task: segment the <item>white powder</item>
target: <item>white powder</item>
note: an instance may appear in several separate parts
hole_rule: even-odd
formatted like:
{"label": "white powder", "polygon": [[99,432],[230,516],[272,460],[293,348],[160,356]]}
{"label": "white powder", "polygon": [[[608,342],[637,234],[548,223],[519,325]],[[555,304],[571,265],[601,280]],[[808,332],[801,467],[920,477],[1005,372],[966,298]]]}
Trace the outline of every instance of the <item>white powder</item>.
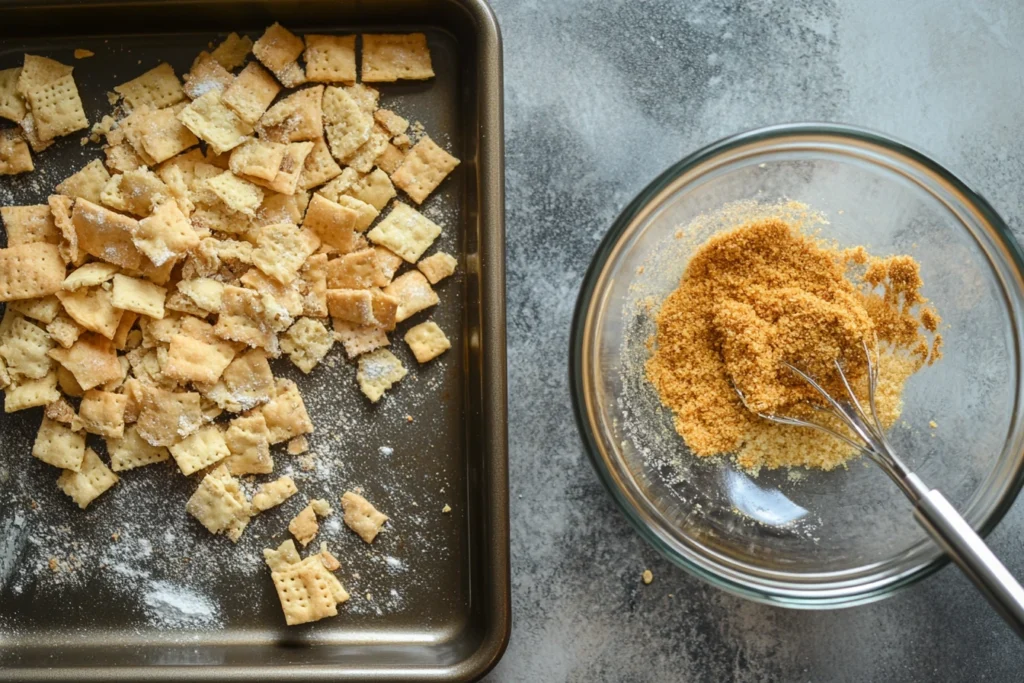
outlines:
{"label": "white powder", "polygon": [[160,625],[174,628],[186,626],[213,625],[218,619],[218,608],[209,600],[202,596],[164,581],[153,581],[143,597],[149,616]]}
{"label": "white powder", "polygon": [[393,455],[393,448],[386,446],[381,446],[379,449],[379,453],[383,456],[389,456]]}

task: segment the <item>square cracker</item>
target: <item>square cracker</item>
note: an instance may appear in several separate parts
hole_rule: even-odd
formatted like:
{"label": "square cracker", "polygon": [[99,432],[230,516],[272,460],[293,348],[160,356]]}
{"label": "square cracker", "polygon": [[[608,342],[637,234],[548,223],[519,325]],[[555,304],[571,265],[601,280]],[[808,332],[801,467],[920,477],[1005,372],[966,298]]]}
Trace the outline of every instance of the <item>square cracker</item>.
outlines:
{"label": "square cracker", "polygon": [[209,278],[197,278],[190,280],[184,280],[177,283],[177,289],[186,296],[198,307],[208,313],[219,312],[222,305],[225,286],[222,282]]}
{"label": "square cracker", "polygon": [[271,573],[285,617],[287,625],[297,625],[317,621],[324,618],[337,615],[337,604],[345,602],[350,597],[335,576],[326,568],[317,554]]}
{"label": "square cracker", "polygon": [[13,378],[42,379],[52,370],[52,360],[47,353],[55,346],[48,333],[37,326],[20,317],[16,317],[0,341],[0,355],[5,363],[8,374]]}
{"label": "square cracker", "polygon": [[61,311],[61,304],[56,297],[51,295],[43,298],[21,300],[9,303],[10,309],[20,313],[26,317],[40,322],[44,324],[48,324],[52,322]]}
{"label": "square cracker", "polygon": [[330,86],[324,90],[322,104],[324,131],[332,153],[336,159],[343,160],[348,158],[368,140],[373,130],[373,115],[364,111],[346,88]]}
{"label": "square cracker", "polygon": [[375,163],[379,169],[388,174],[394,173],[401,165],[405,157],[405,153],[394,144],[389,143],[381,154],[376,158]]}
{"label": "square cracker", "polygon": [[102,288],[78,289],[74,292],[60,291],[55,295],[61,302],[65,310],[73,320],[85,329],[98,333],[111,340],[115,337],[124,310],[114,307],[113,298],[110,292]]}
{"label": "square cracker", "polygon": [[384,289],[384,293],[396,298],[399,302],[396,317],[396,322],[402,322],[417,313],[439,303],[439,298],[423,274],[418,271],[410,271],[398,277]]}
{"label": "square cracker", "polygon": [[392,386],[406,376],[407,372],[399,359],[386,349],[379,349],[359,357],[357,375],[357,381],[361,390],[372,403],[376,403]]}
{"label": "square cracker", "polygon": [[208,52],[202,51],[193,62],[189,72],[185,74],[183,88],[190,99],[195,99],[212,90],[222,91],[234,81],[234,76]]}
{"label": "square cracker", "polygon": [[22,97],[17,90],[17,83],[22,70],[20,66],[0,71],[0,117],[5,118],[18,123],[25,117],[28,111]]}
{"label": "square cracker", "polygon": [[326,293],[328,311],[332,318],[348,322],[358,326],[378,326],[377,321],[373,313],[373,294],[367,289],[328,289]]}
{"label": "square cracker", "polygon": [[100,194],[101,203],[111,209],[139,216],[147,216],[160,204],[173,198],[169,189],[153,172],[146,168],[138,169],[113,175]]}
{"label": "square cracker", "polygon": [[232,400],[236,402],[241,410],[247,410],[268,402],[276,393],[273,375],[265,354],[262,350],[253,349],[235,358],[224,371],[222,379]]}
{"label": "square cracker", "polygon": [[341,194],[334,201],[344,207],[354,210],[358,215],[355,228],[357,232],[363,232],[370,226],[379,214],[374,206],[346,194]]}
{"label": "square cracker", "polygon": [[168,107],[184,100],[186,96],[179,80],[175,74],[173,69],[168,63],[163,63],[138,77],[118,86],[114,86],[114,91],[122,96],[129,109],[135,109],[142,106],[147,106],[157,109]]}
{"label": "square cracker", "polygon": [[114,274],[113,281],[111,304],[115,307],[126,311],[130,311],[156,319],[162,319],[165,313],[164,306],[167,290],[153,283],[119,274]]}
{"label": "square cracker", "polygon": [[205,181],[206,187],[212,191],[231,211],[249,216],[255,216],[256,211],[263,201],[264,196],[262,190],[252,183],[238,177],[230,171],[225,171],[219,175]]}
{"label": "square cracker", "polygon": [[381,211],[396,195],[393,185],[387,174],[380,169],[375,169],[354,183],[342,193],[373,206],[377,211]]}
{"label": "square cracker", "polygon": [[320,363],[330,350],[334,342],[333,336],[321,322],[308,318],[301,318],[281,336],[281,349],[288,354],[292,362],[305,374],[309,374],[316,365]]}
{"label": "square cracker", "polygon": [[230,453],[225,441],[223,432],[218,425],[207,425],[199,429],[179,442],[169,446],[170,453],[182,473],[187,476],[216,463],[227,457]]}
{"label": "square cracker", "polygon": [[65,276],[65,264],[56,245],[42,242],[36,242],[0,249],[0,302],[43,297],[56,293],[60,288]]}
{"label": "square cracker", "polygon": [[300,175],[298,186],[305,191],[321,185],[337,177],[342,173],[342,169],[334,159],[324,138],[321,137],[314,141],[314,146],[305,160],[303,169]]}
{"label": "square cracker", "polygon": [[304,263],[319,247],[321,242],[313,231],[306,229],[300,229],[294,225],[282,223],[262,227],[256,237],[257,246],[252,255],[253,262],[262,272],[283,284],[290,284],[297,276],[299,269]]}
{"label": "square cracker", "polygon": [[84,199],[75,202],[72,219],[80,248],[95,257],[130,270],[138,270],[143,263],[142,256],[132,242],[132,237],[138,230],[138,220],[115,212]]}
{"label": "square cracker", "polygon": [[[270,454],[269,433],[264,417],[257,412],[251,415],[243,416],[231,420],[225,433],[225,441],[231,454],[223,461],[230,473],[236,476],[248,474],[266,474],[272,472],[274,464]],[[258,494],[252,499],[255,510],[266,509],[256,506]]]}
{"label": "square cracker", "polygon": [[294,543],[293,539],[287,539],[276,549],[263,549],[263,555],[266,563],[272,572],[282,571],[287,569],[292,565],[298,564],[302,559],[299,555]]}
{"label": "square cracker", "polygon": [[55,224],[50,208],[48,204],[22,206],[8,206],[0,207],[0,217],[7,234],[7,245],[10,247],[28,243],[43,242],[58,244],[60,240],[61,234]]}
{"label": "square cracker", "polygon": [[176,201],[167,201],[157,206],[150,216],[140,220],[132,235],[132,241],[136,248],[158,267],[185,254],[199,245],[199,237]]}
{"label": "square cracker", "polygon": [[383,271],[375,249],[371,247],[362,250],[345,254],[328,262],[326,270],[326,284],[329,289],[364,289],[389,285],[389,280]]}
{"label": "square cracker", "polygon": [[313,141],[324,135],[322,101],[324,93],[324,86],[318,85],[296,91],[269,108],[260,120],[257,129],[261,137],[277,142]]}
{"label": "square cracker", "polygon": [[368,173],[373,169],[375,161],[388,148],[389,142],[387,133],[378,126],[374,126],[367,140],[348,157],[344,161],[347,165],[361,173]]}
{"label": "square cracker", "polygon": [[384,330],[376,326],[361,326],[338,319],[333,319],[333,323],[335,338],[342,344],[349,359],[355,358],[363,354],[389,345],[388,337]]}
{"label": "square cracker", "polygon": [[41,141],[48,141],[88,127],[89,123],[87,118],[73,77],[68,74],[46,84],[34,87],[26,92],[26,98],[33,115],[36,133]]}
{"label": "square cracker", "polygon": [[418,363],[425,363],[435,358],[451,347],[451,343],[440,328],[432,321],[427,321],[409,329],[403,338],[412,351]]}
{"label": "square cracker", "polygon": [[81,335],[69,349],[54,349],[49,351],[49,355],[70,371],[82,389],[87,390],[119,378],[121,374],[121,368],[116,352],[110,340],[93,333],[86,333]]}
{"label": "square cracker", "polygon": [[28,143],[18,131],[11,129],[2,129],[0,133],[0,175],[15,175],[32,171],[34,167]]}
{"label": "square cracker", "polygon": [[355,532],[367,543],[372,543],[375,538],[389,518],[378,510],[367,500],[362,496],[351,491],[347,491],[340,497],[343,510],[343,520],[346,525]]}
{"label": "square cracker", "polygon": [[423,136],[406,155],[401,165],[391,176],[393,184],[407,193],[417,204],[421,204],[459,163],[459,160],[434,143],[428,136]]}
{"label": "square cracker", "polygon": [[423,273],[432,286],[440,281],[453,274],[457,265],[457,260],[452,256],[444,252],[438,252],[428,257],[420,260],[417,264],[417,269]]}
{"label": "square cracker", "polygon": [[233,70],[242,65],[253,46],[253,41],[247,36],[240,36],[236,33],[232,32],[214,49],[211,56],[221,64],[225,69]]}
{"label": "square cracker", "polygon": [[271,182],[276,178],[280,170],[287,148],[285,144],[255,138],[251,138],[231,152],[229,163],[230,171],[237,175],[260,179],[264,181]]}
{"label": "square cracker", "polygon": [[252,506],[255,511],[261,512],[277,506],[299,491],[291,477],[283,476],[276,480],[262,484],[252,498]]}
{"label": "square cracker", "polygon": [[63,424],[44,417],[39,428],[32,450],[32,455],[39,460],[56,467],[77,472],[80,471],[85,454],[85,437],[80,433],[73,431]]}
{"label": "square cracker", "polygon": [[[197,145],[199,139],[178,120],[179,107],[169,107],[147,112],[134,123],[135,133],[144,153],[148,158],[144,160],[151,165],[158,164],[170,159]],[[133,117],[138,116],[137,112]]]}
{"label": "square cracker", "polygon": [[253,45],[252,51],[256,58],[275,74],[283,71],[291,64],[297,61],[304,49],[303,41],[278,23],[276,22],[265,30],[263,34]]}
{"label": "square cracker", "polygon": [[355,210],[344,207],[318,194],[314,194],[309,203],[303,223],[303,227],[313,231],[323,243],[335,248],[343,254],[352,251],[358,242],[358,236],[355,229],[360,215]]}
{"label": "square cracker", "polygon": [[4,409],[6,413],[14,412],[34,407],[44,406],[58,400],[61,396],[57,388],[57,373],[51,372],[45,378],[30,380],[25,380],[8,386],[5,390],[5,398]]}
{"label": "square cracker", "polygon": [[312,505],[307,505],[289,523],[288,530],[303,547],[309,544],[318,533],[319,527],[316,516]]}
{"label": "square cracker", "polygon": [[362,34],[362,65],[361,74],[363,82],[393,82],[397,80],[424,80],[434,77],[426,36],[422,33],[410,34]]}
{"label": "square cracker", "polygon": [[66,470],[59,477],[57,483],[60,489],[84,510],[90,503],[117,483],[119,479],[102,461],[99,457],[91,448],[87,448],[82,462],[81,469],[77,472]]}
{"label": "square cracker", "polygon": [[79,416],[86,432],[109,438],[121,438],[124,433],[125,422],[124,420],[125,410],[128,399],[127,395],[97,390],[90,390],[85,392],[79,410]]}
{"label": "square cracker", "polygon": [[223,103],[219,92],[211,91],[193,101],[178,114],[179,120],[193,133],[201,139],[207,142],[216,154],[225,153],[243,143],[247,137],[253,132],[253,128]]}
{"label": "square cracker", "polygon": [[260,408],[270,432],[270,444],[277,444],[303,434],[313,433],[314,429],[296,384],[290,380],[284,379],[277,379],[275,396]]}
{"label": "square cracker", "polygon": [[173,335],[169,345],[167,362],[163,369],[164,375],[180,382],[216,383],[234,358],[234,352],[228,344],[221,343],[213,344],[183,335]]}
{"label": "square cracker", "polygon": [[371,242],[384,246],[410,263],[415,263],[442,232],[442,228],[410,206],[402,202],[396,202],[392,211],[367,233],[367,237]]}
{"label": "square cracker", "polygon": [[215,334],[223,339],[240,342],[252,347],[265,349],[267,353],[276,358],[279,353],[279,344],[275,333],[266,320],[266,310],[257,292],[243,288],[231,286],[225,288],[222,298],[223,305],[215,326]]}
{"label": "square cracker", "polygon": [[298,190],[299,179],[304,167],[304,163],[314,146],[313,142],[306,141],[288,144],[279,171],[272,182],[265,184],[268,188],[285,195],[295,195]]}
{"label": "square cracker", "polygon": [[229,107],[246,123],[253,126],[259,121],[281,89],[274,77],[265,69],[256,62],[251,62],[236,76],[234,81],[227,87],[222,96],[222,102]]}
{"label": "square cracker", "polygon": [[97,287],[111,279],[119,270],[117,265],[96,261],[82,265],[67,275],[62,284],[62,289],[71,292],[86,288]]}
{"label": "square cracker", "polygon": [[165,461],[171,457],[167,447],[149,445],[139,434],[136,425],[126,427],[122,438],[110,438],[106,440],[107,450],[111,460],[111,469],[116,472],[128,470]]}
{"label": "square cracker", "polygon": [[304,36],[306,47],[304,54],[304,60],[306,64],[306,76],[310,81],[355,83],[356,78],[355,35],[343,36],[308,34]]}
{"label": "square cracker", "polygon": [[25,54],[23,64],[16,86],[17,91],[23,96],[30,90],[72,74],[74,68],[49,58]]}
{"label": "square cracker", "polygon": [[102,190],[110,179],[110,175],[101,161],[95,159],[57,185],[55,190],[60,194],[75,198],[85,199],[93,203],[99,203]]}
{"label": "square cracker", "polygon": [[375,121],[381,125],[392,137],[399,136],[405,134],[409,127],[409,121],[392,111],[387,109],[379,109],[374,112]]}
{"label": "square cracker", "polygon": [[223,533],[236,543],[250,518],[250,506],[240,488],[238,481],[231,476],[223,466],[219,466],[204,477],[197,489],[186,504],[186,511],[198,520],[210,533],[217,534]]}
{"label": "square cracker", "polygon": [[197,430],[203,423],[199,394],[192,392],[174,392],[154,387],[144,387],[140,402],[140,410],[137,423],[139,433],[147,443],[156,446],[169,446],[180,441]]}

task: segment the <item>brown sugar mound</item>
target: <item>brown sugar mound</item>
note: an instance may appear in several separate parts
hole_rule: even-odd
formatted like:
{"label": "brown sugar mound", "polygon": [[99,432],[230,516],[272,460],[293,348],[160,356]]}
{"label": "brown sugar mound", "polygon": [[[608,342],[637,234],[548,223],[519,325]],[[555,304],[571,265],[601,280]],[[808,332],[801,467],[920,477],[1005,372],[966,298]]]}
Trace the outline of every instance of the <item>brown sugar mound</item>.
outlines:
{"label": "brown sugar mound", "polygon": [[696,456],[732,453],[746,469],[804,466],[832,469],[856,453],[850,446],[819,432],[777,425],[761,419],[745,408],[732,387],[740,389],[753,411],[802,416],[819,396],[783,364],[790,363],[819,380],[831,393],[843,393],[834,365],[838,360],[858,395],[866,395],[867,360],[864,348],[879,349],[880,383],[876,397],[882,423],[888,426],[899,417],[903,384],[916,370],[940,357],[941,335],[933,334],[931,345],[924,332],[935,333],[941,320],[921,294],[920,265],[909,256],[873,258],[862,247],[840,250],[804,234],[782,219],[753,221],[711,238],[692,256],[678,288],[666,298],[656,316],[657,330],[645,372],[665,405],[674,412],[676,429]]}

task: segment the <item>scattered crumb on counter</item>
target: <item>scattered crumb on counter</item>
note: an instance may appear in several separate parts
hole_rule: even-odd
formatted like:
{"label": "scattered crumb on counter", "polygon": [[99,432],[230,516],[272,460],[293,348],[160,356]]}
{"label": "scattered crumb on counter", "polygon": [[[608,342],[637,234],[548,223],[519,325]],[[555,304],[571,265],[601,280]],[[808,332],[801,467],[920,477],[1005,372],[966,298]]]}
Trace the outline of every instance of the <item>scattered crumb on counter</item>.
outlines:
{"label": "scattered crumb on counter", "polygon": [[445,504],[443,508],[442,509],[442,513],[450,513],[452,509],[449,504]]}
{"label": "scattered crumb on counter", "polygon": [[649,570],[644,570],[642,576],[643,584],[647,585],[651,584],[653,580],[653,573]]}
{"label": "scattered crumb on counter", "polygon": [[86,49],[74,49],[74,59],[82,59],[89,58],[95,56],[95,53],[90,50]]}

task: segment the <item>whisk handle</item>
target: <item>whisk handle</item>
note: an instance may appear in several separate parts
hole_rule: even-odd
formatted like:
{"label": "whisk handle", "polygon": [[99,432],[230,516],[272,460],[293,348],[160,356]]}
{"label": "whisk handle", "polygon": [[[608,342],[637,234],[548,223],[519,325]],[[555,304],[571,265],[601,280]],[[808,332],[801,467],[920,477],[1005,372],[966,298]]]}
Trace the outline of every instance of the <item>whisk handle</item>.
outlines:
{"label": "whisk handle", "polygon": [[917,500],[914,519],[930,534],[984,595],[996,610],[1020,637],[1024,638],[1024,589],[992,552],[982,538],[978,535],[940,492],[934,489],[926,492]]}

